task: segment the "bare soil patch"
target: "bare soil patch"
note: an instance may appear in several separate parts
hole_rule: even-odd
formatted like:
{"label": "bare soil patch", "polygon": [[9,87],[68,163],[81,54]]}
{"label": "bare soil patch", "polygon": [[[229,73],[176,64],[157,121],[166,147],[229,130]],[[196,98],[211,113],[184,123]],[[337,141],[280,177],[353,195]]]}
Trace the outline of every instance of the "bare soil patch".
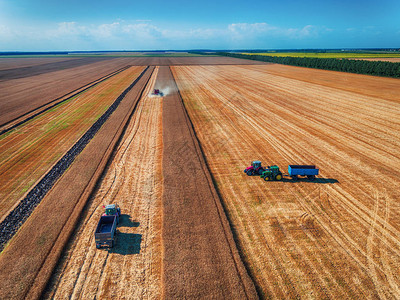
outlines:
{"label": "bare soil patch", "polygon": [[35,65],[27,66],[23,66],[0,70],[0,82],[15,79],[27,77],[34,76],[50,72],[59,71],[86,65],[93,63],[113,59],[108,57],[88,57],[86,58],[80,58],[69,60],[64,60],[53,62],[49,62]]}
{"label": "bare soil patch", "polygon": [[75,57],[67,57],[63,56],[65,57],[0,57],[0,70],[4,70],[11,69],[27,67],[57,62],[78,59],[80,58]]}
{"label": "bare soil patch", "polygon": [[253,60],[241,59],[231,57],[213,56],[197,56],[195,57],[141,57],[125,58],[130,60],[130,64],[135,65],[146,65],[161,66],[184,65],[266,65],[270,63],[258,61]]}
{"label": "bare soil patch", "polygon": [[64,70],[51,72],[39,75],[4,81],[0,82],[0,115],[0,126],[1,126],[20,116],[69,93],[89,83],[110,73],[128,65],[128,60],[123,58],[119,59],[107,60]]}

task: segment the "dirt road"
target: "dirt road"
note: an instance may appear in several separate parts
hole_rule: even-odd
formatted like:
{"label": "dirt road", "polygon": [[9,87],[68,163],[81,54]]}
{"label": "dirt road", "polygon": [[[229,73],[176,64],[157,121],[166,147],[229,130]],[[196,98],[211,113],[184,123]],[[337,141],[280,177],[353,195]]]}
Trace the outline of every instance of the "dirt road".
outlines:
{"label": "dirt road", "polygon": [[[391,299],[400,297],[400,280],[397,275],[400,262],[399,168],[400,164],[400,108],[398,80],[274,65],[262,66],[209,66],[173,67],[174,74],[220,193],[227,208],[230,219],[251,272],[265,297],[280,298],[374,298]],[[285,180],[281,182],[265,182],[259,178],[246,176],[242,171],[255,159],[261,160],[264,165],[278,164],[286,173],[288,164],[316,164],[320,169],[320,179],[314,182]]]}
{"label": "dirt road", "polygon": [[163,175],[164,181],[163,204],[164,215],[163,222],[164,268],[163,278],[164,290],[165,299],[198,299],[202,298],[231,299],[253,299],[257,297],[256,290],[241,261],[226,217],[206,166],[200,149],[171,73],[168,67],[160,67],[157,85],[169,91],[163,102]]}
{"label": "dirt road", "polygon": [[[132,118],[122,140],[95,193],[91,199],[82,221],[76,231],[75,236],[69,243],[67,251],[63,257],[52,280],[46,297],[80,299],[104,299],[108,298],[119,299],[127,298],[138,299],[148,299],[159,298],[162,290],[161,285],[161,205],[162,183],[161,171],[162,151],[162,98],[156,97],[148,97],[157,76],[156,69]],[[104,249],[97,251],[94,240],[94,230],[103,210],[102,204],[119,203],[122,213],[121,222],[118,228],[118,238],[116,246],[112,250]]]}

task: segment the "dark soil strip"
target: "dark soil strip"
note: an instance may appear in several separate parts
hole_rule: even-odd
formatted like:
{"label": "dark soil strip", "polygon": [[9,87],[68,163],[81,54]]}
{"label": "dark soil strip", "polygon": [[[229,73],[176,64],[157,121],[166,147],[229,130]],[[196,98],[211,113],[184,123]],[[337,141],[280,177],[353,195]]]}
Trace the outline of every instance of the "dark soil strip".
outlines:
{"label": "dark soil strip", "polygon": [[[11,120],[5,124],[1,124],[2,127],[10,123],[10,126],[0,131],[0,135],[4,134],[17,127],[32,119],[48,110],[74,97],[100,83],[129,68],[131,66],[126,66],[103,77],[95,80],[91,82],[84,86],[74,90],[68,93],[36,108],[15,119]],[[11,125],[11,123],[17,120],[17,119],[21,119],[21,121],[17,121],[16,123]],[[63,98],[67,96],[67,98]]]}
{"label": "dark soil strip", "polygon": [[9,241],[30,215],[35,208],[37,206],[53,185],[62,175],[72,163],[76,157],[85,147],[109,117],[115,110],[125,96],[140,79],[147,70],[147,67],[139,76],[114,102],[108,109],[89,129],[72,147],[53,167],[26,196],[9,214],[0,224],[0,251],[4,249],[5,244]]}
{"label": "dark soil strip", "polygon": [[137,106],[139,100],[150,78],[154,68],[150,67],[140,80],[132,88],[115,111],[73,163],[53,187],[0,255],[0,283],[0,293],[4,298],[21,299],[39,299],[61,255],[63,250],[75,228],[84,207],[102,174],[130,118]]}
{"label": "dark soil strip", "polygon": [[168,299],[204,298],[221,299],[254,299],[259,298],[254,285],[241,260],[226,216],[208,170],[197,139],[195,135],[172,74],[168,67],[160,67],[157,80],[156,87],[168,87],[171,92],[164,98],[163,111],[163,175],[164,181],[163,204],[163,238],[164,248],[163,271],[164,297]]}
{"label": "dark soil strip", "polygon": [[4,70],[0,70],[0,81],[4,81],[9,80],[34,76],[50,72],[58,71],[77,67],[101,61],[108,60],[114,58],[106,57],[89,57],[85,58],[48,63],[32,66],[22,67]]}

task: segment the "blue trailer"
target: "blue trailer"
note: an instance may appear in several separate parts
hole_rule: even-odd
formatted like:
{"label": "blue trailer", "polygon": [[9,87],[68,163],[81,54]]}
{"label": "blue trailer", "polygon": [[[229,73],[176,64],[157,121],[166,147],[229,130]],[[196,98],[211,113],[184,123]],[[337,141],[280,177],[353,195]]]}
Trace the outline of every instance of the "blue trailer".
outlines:
{"label": "blue trailer", "polygon": [[114,246],[115,242],[115,238],[117,223],[117,216],[115,215],[111,215],[109,216],[101,216],[100,220],[99,221],[95,232],[95,236],[96,248],[100,248],[101,246],[105,245],[112,248]]}
{"label": "blue trailer", "polygon": [[300,176],[306,176],[310,180],[314,180],[315,178],[319,173],[319,169],[316,168],[315,165],[289,165],[288,167],[288,171],[289,175],[293,180],[297,180],[299,175]]}

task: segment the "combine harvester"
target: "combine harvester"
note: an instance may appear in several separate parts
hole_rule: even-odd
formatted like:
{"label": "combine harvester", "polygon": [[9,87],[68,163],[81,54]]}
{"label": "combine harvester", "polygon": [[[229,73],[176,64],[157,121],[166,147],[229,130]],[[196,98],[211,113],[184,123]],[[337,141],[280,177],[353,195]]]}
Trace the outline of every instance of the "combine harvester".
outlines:
{"label": "combine harvester", "polygon": [[162,97],[164,96],[163,92],[158,89],[154,89],[151,95],[154,96]]}
{"label": "combine harvester", "polygon": [[96,228],[95,235],[96,248],[100,248],[104,245],[112,248],[115,244],[116,227],[119,222],[119,217],[120,219],[121,213],[120,208],[115,204],[110,204],[112,205],[103,206],[105,209],[105,213],[101,217]]}
{"label": "combine harvester", "polygon": [[278,166],[274,165],[272,166],[262,167],[261,161],[253,161],[251,166],[247,167],[244,171],[248,176],[258,175],[266,181],[270,181],[274,180],[278,181],[282,180],[283,176],[289,176],[293,180],[297,180],[301,176],[306,176],[309,180],[313,181],[319,173],[319,169],[316,168],[315,165],[288,165],[288,174],[283,174],[280,170]]}

